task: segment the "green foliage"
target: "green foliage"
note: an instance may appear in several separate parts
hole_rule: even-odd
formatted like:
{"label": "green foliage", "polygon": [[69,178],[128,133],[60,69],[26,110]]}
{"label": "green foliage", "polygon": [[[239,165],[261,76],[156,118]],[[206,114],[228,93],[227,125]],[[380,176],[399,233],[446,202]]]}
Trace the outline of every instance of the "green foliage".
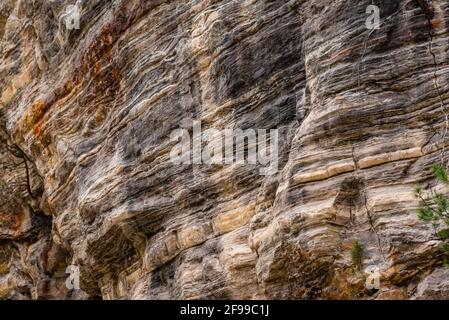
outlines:
{"label": "green foliage", "polygon": [[449,259],[445,257],[444,259],[443,257],[442,265],[447,268],[449,268]]}
{"label": "green foliage", "polygon": [[441,239],[448,239],[449,237],[449,229],[443,229],[445,230],[441,230],[436,233],[437,236]]}
{"label": "green foliage", "polygon": [[352,245],[351,252],[351,257],[352,263],[354,267],[358,268],[361,266],[364,252],[364,248],[363,247],[358,240],[354,240]]}
{"label": "green foliage", "polygon": [[[440,251],[445,255],[449,255],[449,244],[444,241],[449,240],[449,201],[448,197],[441,193],[432,190],[425,194],[421,186],[415,186],[415,196],[421,200],[421,204],[417,211],[418,219],[431,223],[435,231],[435,236],[442,241],[440,247]],[[432,170],[436,179],[440,182],[446,185],[449,185],[449,179],[447,171],[443,166],[439,164],[432,165]],[[443,256],[443,265],[449,265],[449,260],[447,256]]]}
{"label": "green foliage", "polygon": [[422,194],[422,187],[420,185],[416,185],[418,186],[415,186],[415,195],[418,195]]}
{"label": "green foliage", "polygon": [[449,184],[449,180],[447,172],[445,168],[440,164],[435,164],[432,166],[432,170],[436,178],[441,182],[445,184]]}
{"label": "green foliage", "polygon": [[441,252],[448,253],[449,253],[449,244],[445,243],[441,243],[439,247],[441,251]]}

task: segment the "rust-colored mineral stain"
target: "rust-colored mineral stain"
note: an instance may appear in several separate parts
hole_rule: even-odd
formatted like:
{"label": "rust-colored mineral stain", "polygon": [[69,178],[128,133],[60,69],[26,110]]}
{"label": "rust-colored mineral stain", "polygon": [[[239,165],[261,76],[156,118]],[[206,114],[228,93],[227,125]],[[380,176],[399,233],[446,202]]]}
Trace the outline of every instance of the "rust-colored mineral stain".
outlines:
{"label": "rust-colored mineral stain", "polygon": [[100,107],[97,111],[95,115],[95,120],[97,123],[101,123],[105,120],[107,115],[107,111],[106,108],[102,107]]}
{"label": "rust-colored mineral stain", "polygon": [[42,121],[39,121],[34,127],[34,134],[37,138],[38,137],[41,135],[42,127]]}
{"label": "rust-colored mineral stain", "polygon": [[29,128],[33,127],[33,126],[41,120],[45,114],[48,108],[48,105],[43,101],[37,101],[29,110],[26,116],[26,123]]}
{"label": "rust-colored mineral stain", "polygon": [[39,123],[44,116],[48,109],[48,105],[44,100],[39,100],[30,107],[22,118],[20,122],[21,123],[20,130],[22,133],[29,132],[33,128],[35,134],[40,134],[41,129],[39,125],[36,129],[35,125]]}
{"label": "rust-colored mineral stain", "polygon": [[12,228],[15,232],[19,232],[20,230],[20,228],[24,219],[25,214],[22,211],[14,215],[14,225],[13,223]]}
{"label": "rust-colored mineral stain", "polygon": [[101,63],[101,61],[97,61],[94,63],[93,72],[94,76],[100,75],[101,73],[102,67],[103,67]]}
{"label": "rust-colored mineral stain", "polygon": [[446,20],[444,19],[432,19],[431,21],[431,25],[434,27],[440,27],[445,25],[446,24]]}
{"label": "rust-colored mineral stain", "polygon": [[122,78],[121,72],[119,68],[116,65],[113,70],[113,74],[114,78],[117,82],[120,82]]}

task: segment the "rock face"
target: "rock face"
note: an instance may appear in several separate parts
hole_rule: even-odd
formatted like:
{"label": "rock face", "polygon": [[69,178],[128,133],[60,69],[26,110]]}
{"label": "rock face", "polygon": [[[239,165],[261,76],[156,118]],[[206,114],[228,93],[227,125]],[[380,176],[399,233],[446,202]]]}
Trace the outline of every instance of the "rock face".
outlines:
{"label": "rock face", "polygon": [[424,299],[428,298],[442,300],[449,300],[449,268],[443,269],[438,269],[433,272],[420,283],[417,289],[417,293],[416,298],[424,298]]}
{"label": "rock face", "polygon": [[[430,225],[417,220],[413,185],[420,183],[430,188],[436,185],[429,168],[446,154],[445,118],[449,92],[449,3],[444,0],[386,0],[380,1],[380,29],[366,29],[367,8],[373,1],[287,0],[146,0],[76,1],[60,0],[0,0],[0,108],[4,117],[0,158],[4,165],[0,178],[16,191],[14,206],[1,209],[1,221],[13,221],[0,225],[0,298],[49,299],[257,299],[387,299],[447,297],[447,286],[435,284],[436,279],[447,281],[447,272],[440,269],[438,245]],[[203,129],[278,129],[278,171],[272,175],[260,175],[261,165],[174,164],[170,159],[173,131],[182,127],[190,131],[193,121],[201,121]],[[371,290],[365,286],[364,268],[375,266],[380,274],[380,287]],[[79,269],[80,290],[66,288],[66,267],[73,266]],[[351,260],[351,249],[356,239],[364,249],[358,269]],[[79,27],[75,16],[79,7]]]}

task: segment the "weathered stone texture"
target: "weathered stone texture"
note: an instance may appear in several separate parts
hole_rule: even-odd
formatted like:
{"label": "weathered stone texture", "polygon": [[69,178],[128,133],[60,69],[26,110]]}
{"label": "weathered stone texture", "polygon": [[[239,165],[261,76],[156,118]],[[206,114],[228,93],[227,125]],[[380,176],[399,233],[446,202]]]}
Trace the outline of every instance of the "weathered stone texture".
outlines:
{"label": "weathered stone texture", "polygon": [[[366,299],[419,298],[440,294],[435,284],[438,250],[431,226],[416,219],[417,200],[412,196],[415,183],[435,186],[429,167],[440,159],[444,138],[444,112],[449,96],[449,3],[444,0],[423,1],[411,0],[380,1],[382,28],[372,31],[365,28],[366,9],[372,0],[284,0],[146,0],[79,1],[81,13],[80,30],[67,30],[63,20],[64,9],[75,0],[0,0],[0,108],[4,111],[9,141],[21,148],[33,170],[37,199],[25,199],[23,225],[38,217],[36,232],[10,237],[11,229],[0,227],[0,298],[60,298],[151,299],[362,298]],[[271,176],[259,175],[260,165],[175,165],[170,161],[171,131],[190,124],[199,119],[204,128],[279,129],[279,172]],[[381,272],[381,291],[366,290],[363,276],[354,273],[350,255],[352,240],[358,239],[365,249],[362,266],[377,265]],[[66,265],[80,265],[82,291],[70,292],[64,287]],[[17,175],[23,175],[23,168],[16,167]]]}

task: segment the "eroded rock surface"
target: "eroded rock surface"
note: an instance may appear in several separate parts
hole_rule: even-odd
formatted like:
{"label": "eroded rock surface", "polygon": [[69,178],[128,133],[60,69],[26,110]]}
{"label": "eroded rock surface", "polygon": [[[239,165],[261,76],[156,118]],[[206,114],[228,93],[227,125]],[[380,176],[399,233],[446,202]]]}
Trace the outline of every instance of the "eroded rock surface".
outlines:
{"label": "eroded rock surface", "polygon": [[[18,212],[1,211],[16,222],[0,227],[0,298],[198,299],[315,298],[336,299],[417,298],[435,288],[431,278],[439,267],[437,242],[429,225],[416,219],[417,200],[413,196],[413,185],[435,186],[429,167],[440,160],[446,142],[444,132],[449,80],[449,2],[442,0],[380,0],[381,29],[366,29],[366,8],[372,1],[289,0],[281,1],[255,0],[132,0],[90,1],[0,0],[0,108],[4,114],[8,145],[19,147],[30,168],[32,190],[20,189]],[[259,175],[260,165],[175,165],[170,161],[171,131],[188,126],[196,119],[204,128],[279,129],[279,170],[274,176]],[[362,267],[377,266],[381,273],[380,290],[366,290],[364,275],[354,270],[350,252],[355,238],[364,246]],[[1,152],[2,161],[17,161],[14,172],[2,170],[4,180],[26,178],[23,159]],[[81,291],[65,288],[65,268],[71,264],[80,268]],[[80,29],[68,29],[64,19],[68,5],[80,6]]]}
{"label": "eroded rock surface", "polygon": [[417,289],[417,293],[416,298],[421,299],[426,299],[449,300],[449,269],[445,268],[443,269],[441,268],[434,271],[420,283]]}

